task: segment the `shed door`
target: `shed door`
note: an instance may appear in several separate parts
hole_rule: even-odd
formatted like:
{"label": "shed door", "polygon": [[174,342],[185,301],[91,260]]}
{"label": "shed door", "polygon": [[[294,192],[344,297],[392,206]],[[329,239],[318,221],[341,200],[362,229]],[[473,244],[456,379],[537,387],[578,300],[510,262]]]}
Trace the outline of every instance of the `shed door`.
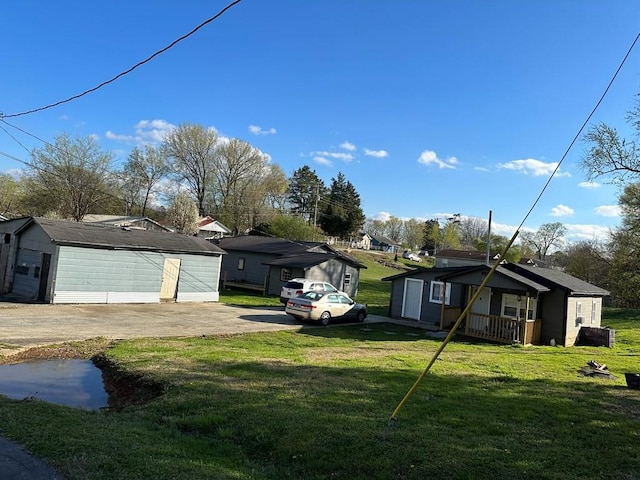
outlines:
{"label": "shed door", "polygon": [[402,311],[402,317],[419,320],[421,312],[423,288],[424,284],[423,280],[406,278],[405,281],[404,295]]}
{"label": "shed door", "polygon": [[181,259],[165,258],[164,263],[160,295],[160,301],[172,301],[176,298],[178,281],[180,268]]}

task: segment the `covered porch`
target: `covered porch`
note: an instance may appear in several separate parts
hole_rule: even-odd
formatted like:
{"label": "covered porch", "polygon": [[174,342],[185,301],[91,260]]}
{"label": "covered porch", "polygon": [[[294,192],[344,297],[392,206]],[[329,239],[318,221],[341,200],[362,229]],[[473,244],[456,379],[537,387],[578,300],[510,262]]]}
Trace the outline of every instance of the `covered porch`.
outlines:
{"label": "covered porch", "polygon": [[[542,323],[538,302],[541,293],[548,291],[548,288],[500,268],[478,295],[466,314],[458,331],[468,336],[505,344],[513,344],[530,345],[539,343]],[[443,283],[443,291],[454,289],[460,290],[458,305],[448,305],[442,302],[440,316],[440,328],[447,331],[451,328],[479,290],[479,285],[483,283],[485,271],[469,271],[444,275],[438,279]]]}
{"label": "covered porch", "polygon": [[[469,312],[463,321],[463,326],[461,332],[468,336],[506,344],[519,343],[523,345],[530,345],[538,343],[540,338],[541,319],[522,319],[479,313]],[[463,309],[459,307],[444,307],[441,318],[440,328],[444,330],[450,330],[461,314]]]}

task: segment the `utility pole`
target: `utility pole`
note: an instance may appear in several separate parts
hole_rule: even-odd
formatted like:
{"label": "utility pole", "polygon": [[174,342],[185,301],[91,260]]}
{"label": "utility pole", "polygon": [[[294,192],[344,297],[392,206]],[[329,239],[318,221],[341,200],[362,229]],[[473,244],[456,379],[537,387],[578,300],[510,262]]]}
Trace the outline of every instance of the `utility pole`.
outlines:
{"label": "utility pole", "polygon": [[491,228],[492,216],[492,212],[490,209],[489,213],[488,226],[486,254],[486,265],[490,265],[490,254]]}

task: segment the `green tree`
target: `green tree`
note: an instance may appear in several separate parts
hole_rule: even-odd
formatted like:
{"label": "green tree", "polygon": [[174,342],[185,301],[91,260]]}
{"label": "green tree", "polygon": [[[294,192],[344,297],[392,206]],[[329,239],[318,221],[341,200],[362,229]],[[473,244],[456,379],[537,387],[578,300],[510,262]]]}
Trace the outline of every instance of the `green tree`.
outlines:
{"label": "green tree", "polygon": [[22,207],[21,206],[21,184],[8,174],[0,174],[0,214],[4,216],[9,216],[18,213]]}
{"label": "green tree", "polygon": [[423,222],[413,218],[406,220],[403,224],[403,235],[404,241],[410,249],[419,248],[422,246],[423,228]]}
{"label": "green tree", "polygon": [[270,235],[280,238],[299,241],[313,241],[316,237],[316,232],[312,226],[308,225],[306,221],[300,217],[285,215],[277,215],[272,219],[265,231]]}
{"label": "green tree", "polygon": [[[510,238],[504,236],[491,234],[491,242],[489,251],[490,259],[489,258],[490,263],[494,263],[493,259],[496,255],[500,255],[504,250],[510,240]],[[512,245],[506,253],[505,260],[511,263],[518,263],[522,257],[522,251],[520,245]],[[478,238],[473,244],[478,251],[485,253],[487,250],[487,245],[486,238]]]}
{"label": "green tree", "polygon": [[[80,221],[86,214],[99,210],[100,205],[110,201],[113,197],[114,181],[111,171],[112,158],[110,153],[102,151],[92,137],[77,138],[73,141],[66,133],[55,138],[54,144],[47,143],[42,149],[34,149],[32,153],[32,163],[28,171],[33,189],[28,194],[32,205],[37,205],[41,210],[44,206],[47,211],[57,211],[60,216]],[[42,211],[33,213],[45,213]]]}
{"label": "green tree", "polygon": [[301,217],[306,220],[308,224],[312,225],[317,222],[318,207],[321,199],[327,195],[327,189],[324,183],[310,167],[306,165],[293,172],[289,182],[287,199],[291,205],[292,213]]}
{"label": "green tree", "polygon": [[185,123],[172,130],[165,138],[162,145],[163,152],[172,162],[172,167],[180,181],[184,181],[188,185],[190,193],[196,200],[198,211],[201,216],[205,216],[205,200],[210,192],[214,187],[213,177],[218,165],[218,135],[215,130],[199,125]]}
{"label": "green tree", "polygon": [[360,206],[360,197],[355,188],[340,171],[337,176],[332,181],[326,207],[323,211],[320,220],[320,225],[327,234],[341,238],[347,238],[351,235],[357,233],[361,228],[366,218]]}

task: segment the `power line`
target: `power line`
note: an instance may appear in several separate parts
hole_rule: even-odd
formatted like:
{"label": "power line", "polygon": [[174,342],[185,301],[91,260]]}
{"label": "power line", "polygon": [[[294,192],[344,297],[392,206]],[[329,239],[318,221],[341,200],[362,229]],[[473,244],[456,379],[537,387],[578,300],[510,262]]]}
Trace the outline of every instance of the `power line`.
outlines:
{"label": "power line", "polygon": [[41,107],[18,113],[6,115],[0,114],[0,119],[5,118],[9,118],[21,116],[49,109],[82,97],[99,89],[113,82],[152,60],[152,59],[168,50],[183,40],[187,38],[208,24],[214,21],[222,15],[228,10],[243,0],[234,0],[213,16],[201,23],[186,34],[175,40],[165,47],[157,51],[145,59],[139,62],[133,66],[110,79],[101,83],[100,84],[81,93],[60,101]]}

